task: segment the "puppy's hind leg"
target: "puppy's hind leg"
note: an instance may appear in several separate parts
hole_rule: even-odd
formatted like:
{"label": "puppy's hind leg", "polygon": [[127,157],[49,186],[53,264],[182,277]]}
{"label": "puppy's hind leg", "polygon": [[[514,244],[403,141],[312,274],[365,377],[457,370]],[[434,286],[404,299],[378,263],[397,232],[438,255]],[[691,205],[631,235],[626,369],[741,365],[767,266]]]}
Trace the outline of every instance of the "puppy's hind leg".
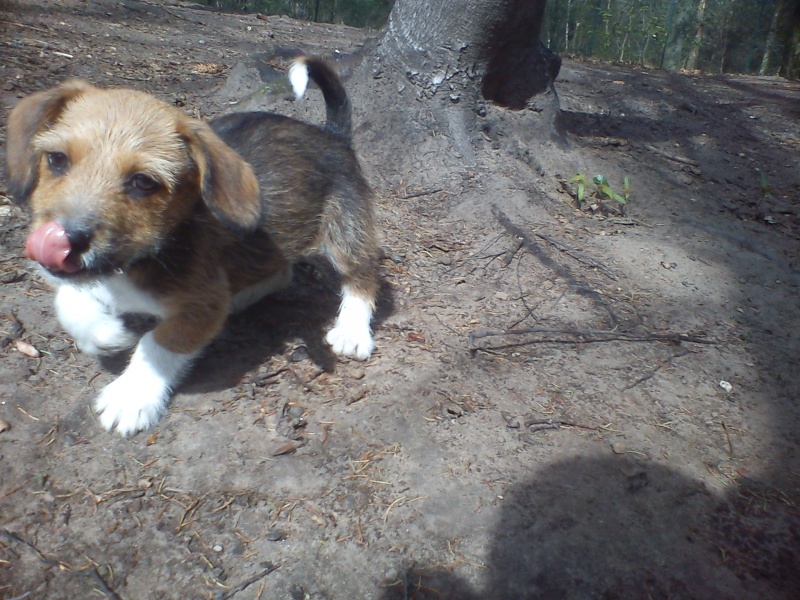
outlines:
{"label": "puppy's hind leg", "polygon": [[336,322],[325,338],[336,354],[353,357],[362,360],[368,359],[375,347],[370,325],[375,308],[379,285],[377,275],[378,246],[372,224],[372,217],[368,207],[361,207],[364,214],[340,214],[329,223],[327,238],[322,248],[342,276],[342,298]]}
{"label": "puppy's hind leg", "polygon": [[342,299],[335,325],[328,333],[325,339],[336,354],[353,357],[363,361],[369,358],[375,346],[371,331],[370,324],[374,310],[374,300],[357,288],[350,285],[344,284],[342,292]]}

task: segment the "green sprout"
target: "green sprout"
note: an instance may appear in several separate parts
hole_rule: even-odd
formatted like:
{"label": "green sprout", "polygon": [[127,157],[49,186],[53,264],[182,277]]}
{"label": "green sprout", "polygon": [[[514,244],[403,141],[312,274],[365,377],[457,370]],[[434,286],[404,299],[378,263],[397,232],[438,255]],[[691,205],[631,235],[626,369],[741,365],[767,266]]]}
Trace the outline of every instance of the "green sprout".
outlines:
{"label": "green sprout", "polygon": [[[594,176],[590,182],[585,174],[578,173],[568,182],[571,184],[577,184],[577,192],[576,197],[580,206],[589,198],[593,198],[602,204],[605,201],[614,201],[620,205],[620,210],[624,210],[632,193],[630,179],[626,176],[623,181],[622,194],[615,192],[604,175],[600,174]],[[587,189],[592,185],[593,187],[587,196]]]}

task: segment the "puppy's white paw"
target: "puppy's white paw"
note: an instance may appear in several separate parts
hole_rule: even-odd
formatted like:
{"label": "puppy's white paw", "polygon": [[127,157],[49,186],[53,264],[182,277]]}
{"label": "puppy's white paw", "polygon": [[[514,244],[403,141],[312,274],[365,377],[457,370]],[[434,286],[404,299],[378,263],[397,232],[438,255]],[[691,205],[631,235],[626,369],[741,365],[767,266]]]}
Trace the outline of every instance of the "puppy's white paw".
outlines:
{"label": "puppy's white paw", "polygon": [[58,288],[55,305],[60,322],[82,351],[91,354],[110,354],[129,349],[136,344],[138,336],[127,329],[122,320],[110,307],[112,298],[109,292],[101,286],[87,287],[78,287],[66,284]]}
{"label": "puppy's white paw", "polygon": [[133,380],[126,372],[103,389],[94,406],[99,414],[99,421],[107,431],[115,428],[122,436],[127,436],[148,428],[157,422],[165,410],[169,399],[170,388],[154,381],[146,382]]}
{"label": "puppy's white paw", "polygon": [[325,339],[335,353],[342,356],[354,357],[360,360],[365,360],[369,358],[375,346],[369,327],[357,326],[345,324],[338,324],[334,328],[329,331]]}
{"label": "puppy's white paw", "polygon": [[107,315],[94,321],[91,329],[72,333],[73,338],[80,349],[86,353],[96,355],[105,355],[117,353],[132,348],[138,340],[138,335],[127,329],[121,319],[112,315]]}
{"label": "puppy's white paw", "polygon": [[330,330],[325,339],[337,355],[353,357],[363,361],[369,358],[375,346],[371,333],[370,324],[372,313],[371,306],[361,297],[352,293],[349,289],[345,288],[340,310],[334,327]]}
{"label": "puppy's white paw", "polygon": [[108,430],[115,429],[121,434],[126,436],[148,428],[155,423],[165,411],[169,400],[171,391],[197,354],[178,354],[165,349],[156,342],[152,331],[143,336],[136,349],[126,370],[114,381],[103,389],[95,404],[95,408],[100,414],[99,421]]}

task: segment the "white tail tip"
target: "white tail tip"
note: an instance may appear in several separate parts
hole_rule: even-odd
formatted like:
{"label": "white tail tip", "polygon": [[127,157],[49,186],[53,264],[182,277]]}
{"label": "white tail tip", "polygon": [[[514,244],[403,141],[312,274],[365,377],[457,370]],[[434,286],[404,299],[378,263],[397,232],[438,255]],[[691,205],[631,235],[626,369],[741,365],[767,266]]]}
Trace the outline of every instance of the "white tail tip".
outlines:
{"label": "white tail tip", "polygon": [[301,99],[305,93],[307,88],[309,79],[308,70],[305,62],[301,60],[297,60],[292,65],[288,73],[288,76],[297,100]]}

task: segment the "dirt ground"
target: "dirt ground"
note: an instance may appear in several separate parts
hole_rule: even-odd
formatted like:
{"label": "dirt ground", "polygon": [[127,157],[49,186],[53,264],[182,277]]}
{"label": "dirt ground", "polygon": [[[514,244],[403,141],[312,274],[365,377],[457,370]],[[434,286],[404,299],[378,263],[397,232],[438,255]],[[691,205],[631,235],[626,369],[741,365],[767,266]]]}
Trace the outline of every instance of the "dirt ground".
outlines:
{"label": "dirt ground", "polygon": [[[92,398],[124,367],[125,358],[100,362],[77,351],[56,322],[50,291],[23,255],[28,216],[0,195],[0,598],[262,599],[787,599],[800,597],[800,293],[800,84],[775,78],[676,74],[566,59],[558,82],[563,140],[530,144],[519,135],[538,115],[488,108],[466,154],[444,131],[429,131],[430,146],[409,148],[396,162],[373,141],[393,134],[396,120],[355,102],[356,147],[376,191],[385,252],[376,354],[366,363],[338,360],[320,343],[337,307],[323,264],[298,265],[294,287],[233,318],[176,394],[169,412],[155,428],[127,439],[102,430],[90,409]],[[203,118],[260,102],[244,58],[283,47],[347,56],[371,32],[253,15],[225,15],[169,3],[22,0],[0,3],[0,122],[20,97],[71,76],[148,90]],[[617,191],[627,175],[633,190],[625,215],[578,207],[568,180],[577,173],[605,175]],[[313,98],[298,106],[279,98],[282,81],[262,62],[275,110],[317,121]],[[20,340],[39,349],[39,359],[20,352]]]}

